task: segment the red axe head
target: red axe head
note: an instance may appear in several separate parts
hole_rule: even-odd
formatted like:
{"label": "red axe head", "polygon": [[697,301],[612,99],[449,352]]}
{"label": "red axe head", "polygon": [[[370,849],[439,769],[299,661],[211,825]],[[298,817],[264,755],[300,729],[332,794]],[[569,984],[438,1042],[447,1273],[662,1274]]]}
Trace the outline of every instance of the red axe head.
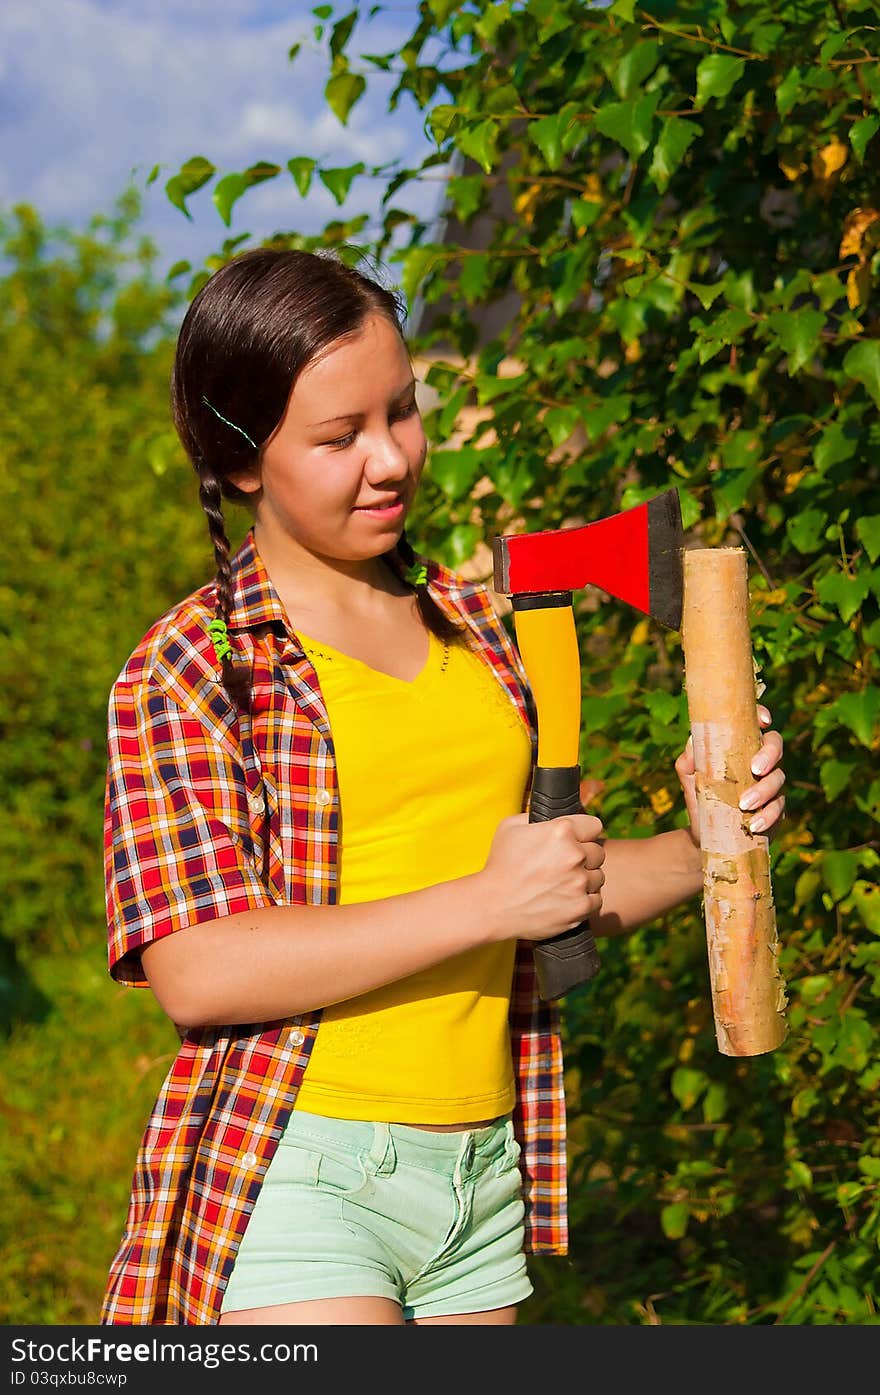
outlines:
{"label": "red axe head", "polygon": [[494,590],[512,597],[554,592],[569,592],[591,583],[672,629],[680,629],[683,593],[682,556],[684,541],[678,492],[673,488],[635,507],[584,526],[494,537]]}

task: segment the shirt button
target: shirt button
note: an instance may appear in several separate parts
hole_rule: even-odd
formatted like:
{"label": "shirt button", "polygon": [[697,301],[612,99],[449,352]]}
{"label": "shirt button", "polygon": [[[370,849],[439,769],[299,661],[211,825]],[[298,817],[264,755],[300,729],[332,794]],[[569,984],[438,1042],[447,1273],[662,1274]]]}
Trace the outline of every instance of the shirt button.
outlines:
{"label": "shirt button", "polygon": [[246,1152],[242,1158],[242,1165],[246,1168],[250,1169],[256,1167],[259,1161],[257,1154],[253,1152]]}
{"label": "shirt button", "polygon": [[320,806],[326,806],[332,801],[332,793],[328,790],[323,788],[318,790],[315,797],[316,803]]}
{"label": "shirt button", "polygon": [[256,791],[248,794],[248,804],[252,813],[257,814],[262,814],[264,809],[264,800],[261,793]]}
{"label": "shirt button", "polygon": [[288,1039],[290,1045],[295,1046],[299,1046],[303,1044],[305,1040],[305,1035],[302,1031],[297,1029],[290,1032]]}

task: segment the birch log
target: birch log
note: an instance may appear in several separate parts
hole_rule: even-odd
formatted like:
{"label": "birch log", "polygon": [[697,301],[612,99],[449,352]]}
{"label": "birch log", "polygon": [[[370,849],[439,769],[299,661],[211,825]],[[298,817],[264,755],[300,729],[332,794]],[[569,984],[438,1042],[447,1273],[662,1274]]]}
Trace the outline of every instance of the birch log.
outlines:
{"label": "birch log", "polygon": [[685,549],[684,554],[682,635],[687,703],[693,740],[703,862],[703,904],[713,1009],[718,1049],[724,1055],[742,1057],[770,1052],[785,1040],[785,987],[778,968],[778,945],[767,836],[748,831],[749,814],[739,810],[740,796],[755,780],[749,766],[761,744],[754,665],[750,633],[747,563],[742,548]]}

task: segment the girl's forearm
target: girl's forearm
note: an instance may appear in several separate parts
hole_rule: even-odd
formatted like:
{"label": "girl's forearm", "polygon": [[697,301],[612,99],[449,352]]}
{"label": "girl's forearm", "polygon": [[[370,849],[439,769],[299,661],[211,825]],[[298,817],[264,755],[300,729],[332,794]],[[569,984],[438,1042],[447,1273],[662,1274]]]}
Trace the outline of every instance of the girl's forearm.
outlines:
{"label": "girl's forearm", "polygon": [[702,890],[702,859],[699,847],[695,846],[687,830],[676,829],[648,837],[605,841],[605,879],[602,912],[591,921],[595,934],[605,937],[619,935],[635,929],[699,895]]}
{"label": "girl's forearm", "polygon": [[329,906],[269,906],[188,927],[153,942],[143,950],[143,965],[155,997],[174,1022],[191,1026],[276,1020],[347,1000],[498,938],[498,923],[479,873],[424,889],[366,903]]}

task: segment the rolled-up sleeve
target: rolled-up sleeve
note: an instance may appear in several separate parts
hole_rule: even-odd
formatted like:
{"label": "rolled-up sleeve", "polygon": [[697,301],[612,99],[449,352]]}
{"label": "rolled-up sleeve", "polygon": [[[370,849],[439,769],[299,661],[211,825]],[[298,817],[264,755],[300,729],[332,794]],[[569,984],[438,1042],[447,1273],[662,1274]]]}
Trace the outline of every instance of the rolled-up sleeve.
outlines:
{"label": "rolled-up sleeve", "polygon": [[111,693],[108,711],[108,754],[104,817],[104,861],[110,974],[119,982],[139,986],[147,985],[141,962],[142,947],[176,930],[273,903],[273,898],[262,883],[253,859],[245,773],[234,744],[219,738],[207,722],[179,707],[163,690],[148,683],[117,681]]}

